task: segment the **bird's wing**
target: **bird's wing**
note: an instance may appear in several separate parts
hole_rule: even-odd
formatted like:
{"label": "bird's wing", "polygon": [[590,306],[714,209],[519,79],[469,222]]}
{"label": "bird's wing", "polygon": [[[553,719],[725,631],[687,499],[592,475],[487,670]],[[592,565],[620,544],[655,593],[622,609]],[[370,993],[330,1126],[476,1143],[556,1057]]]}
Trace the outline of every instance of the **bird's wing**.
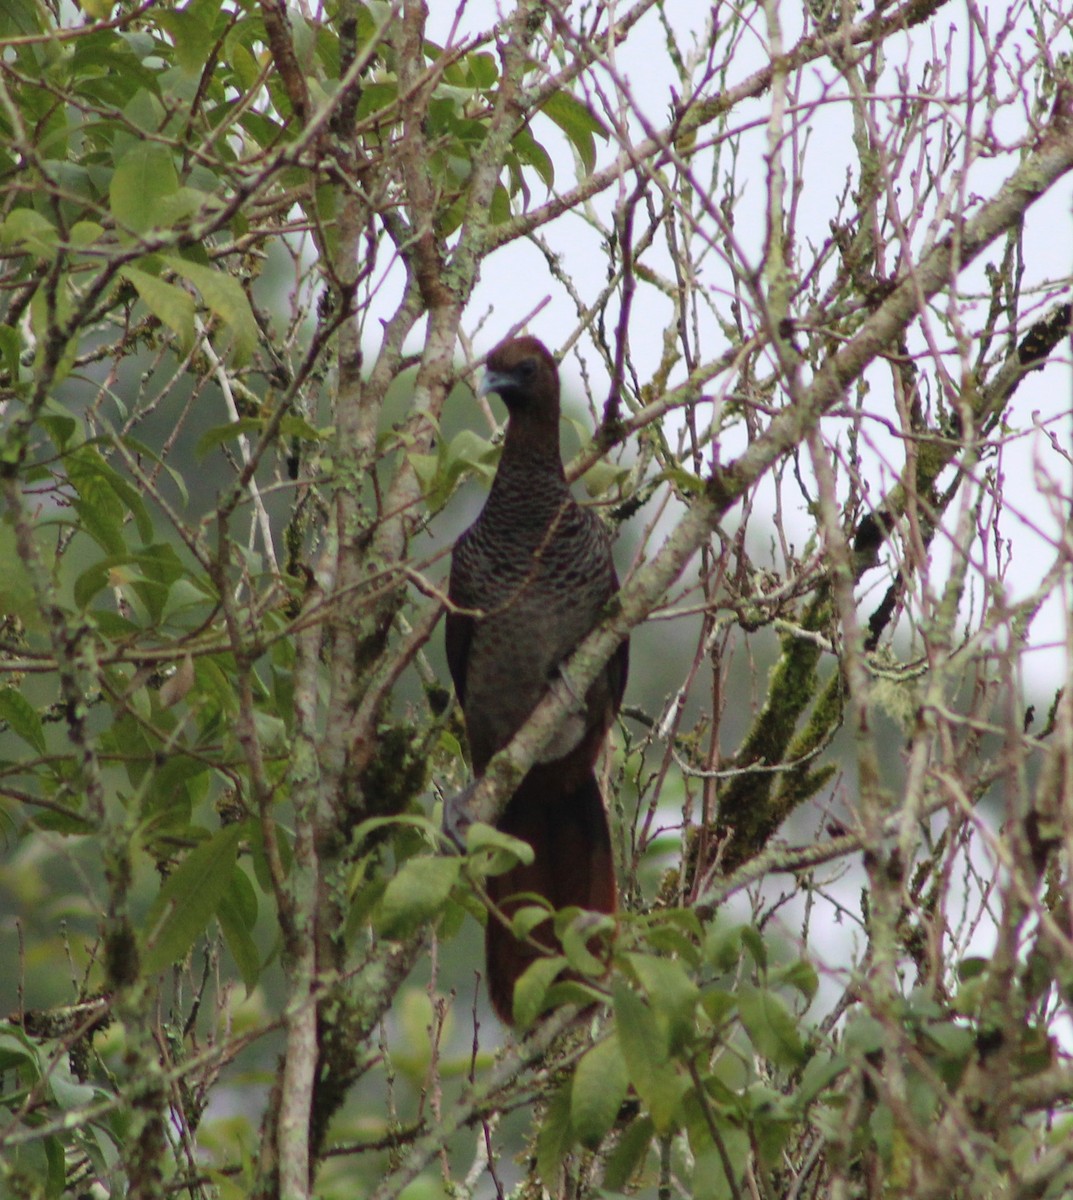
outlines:
{"label": "bird's wing", "polygon": [[[464,705],[467,668],[474,627],[474,617],[448,610],[445,619],[445,643],[447,662],[459,703]],[[469,572],[465,563],[464,544],[465,534],[457,544],[453,557],[448,589],[448,598],[453,604],[463,608],[475,607],[469,584]]]}

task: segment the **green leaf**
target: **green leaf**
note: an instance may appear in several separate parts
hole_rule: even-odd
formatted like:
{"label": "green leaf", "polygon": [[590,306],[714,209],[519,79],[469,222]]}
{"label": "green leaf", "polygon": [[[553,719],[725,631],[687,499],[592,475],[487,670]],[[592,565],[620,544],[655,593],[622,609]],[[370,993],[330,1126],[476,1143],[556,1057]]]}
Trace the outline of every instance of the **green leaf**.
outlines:
{"label": "green leaf", "polygon": [[752,926],[741,926],[740,934],[743,945],[753,959],[757,967],[762,971],[767,970],[768,960],[767,947],[760,932]]}
{"label": "green leaf", "polygon": [[126,548],[122,530],[122,512],[113,505],[104,501],[104,489],[96,489],[95,497],[103,502],[97,503],[94,498],[83,498],[72,501],[71,506],[78,515],[80,527],[95,540],[102,549],[115,558],[121,558]]}
{"label": "green leaf", "polygon": [[703,949],[703,957],[715,970],[725,973],[734,970],[741,956],[742,950],[742,926],[729,927],[713,921],[706,930]]}
{"label": "green leaf", "polygon": [[333,434],[333,427],[318,428],[312,425],[299,414],[295,413],[288,413],[282,417],[279,423],[280,436],[299,439],[314,443],[325,443],[331,441]]}
{"label": "green leaf", "polygon": [[396,816],[370,818],[360,823],[354,830],[351,836],[353,845],[356,849],[371,834],[386,828],[414,829],[423,833],[431,846],[437,844],[440,834],[440,826],[423,815],[413,814],[401,814]]}
{"label": "green leaf", "polygon": [[886,1039],[883,1026],[877,1019],[864,1012],[858,1012],[851,1017],[847,1024],[842,1043],[843,1049],[847,1055],[853,1058],[863,1057],[881,1050],[884,1046]]}
{"label": "green leaf", "polygon": [[18,617],[29,630],[38,630],[44,627],[40,604],[31,580],[18,553],[15,534],[9,525],[0,521],[0,561],[5,565],[0,575],[0,614]]}
{"label": "green leaf", "polygon": [[990,965],[990,960],[983,957],[971,956],[963,959],[957,964],[957,976],[959,981],[963,982],[985,976]]}
{"label": "green leaf", "polygon": [[500,452],[490,442],[469,430],[463,430],[447,444],[441,442],[436,454],[407,453],[407,458],[421,482],[426,503],[433,510],[440,508],[450,496],[460,478],[469,470],[490,481],[495,472],[494,464]]}
{"label": "green leaf", "polygon": [[681,467],[674,467],[661,472],[658,479],[670,481],[684,496],[694,496],[703,494],[707,485],[702,477]]}
{"label": "green leaf", "polygon": [[233,906],[235,912],[248,932],[252,932],[257,922],[259,908],[256,890],[246,872],[237,865],[225,897]]}
{"label": "green leaf", "polygon": [[74,584],[73,595],[75,603],[79,609],[85,610],[96,596],[110,586],[116,587],[122,590],[132,577],[132,573],[120,569],[136,561],[133,556],[121,555],[111,555],[94,563],[77,577]]}
{"label": "green leaf", "polygon": [[515,1021],[520,1030],[527,1029],[543,1010],[548,991],[559,974],[567,964],[563,956],[551,956],[537,958],[524,972],[515,985],[512,1010]]}
{"label": "green leaf", "polygon": [[261,956],[252,935],[257,915],[257,904],[256,893],[242,868],[236,864],[227,890],[221,898],[216,912],[225,940],[239,970],[248,996],[259,981],[261,968]]}
{"label": "green leaf", "polygon": [[81,248],[90,245],[104,235],[104,228],[99,223],[94,221],[83,220],[75,223],[69,231],[69,244],[75,248]]}
{"label": "green leaf", "polygon": [[777,1065],[789,1068],[799,1066],[804,1058],[804,1048],[794,1017],[776,994],[766,989],[761,989],[744,982],[738,989],[738,1008],[742,1023],[752,1043],[759,1052]]}
{"label": "green leaf", "polygon": [[156,276],[131,266],[125,266],[120,272],[135,288],[150,312],[177,335],[183,352],[187,352],[193,344],[195,329],[195,304],[192,296],[178,286],[160,279]]}
{"label": "green leaf", "polygon": [[466,56],[463,61],[469,83],[473,87],[479,89],[489,89],[493,87],[498,79],[499,75],[497,60],[493,55],[485,52],[475,52]]}
{"label": "green leaf", "polygon": [[199,438],[194,452],[199,459],[220,445],[232,441],[244,434],[259,437],[264,427],[264,421],[257,417],[245,417],[221,426],[217,426],[209,429]]}
{"label": "green leaf", "polygon": [[[30,325],[37,342],[34,361],[35,370],[40,370],[48,350],[69,331],[69,324],[73,311],[73,305],[70,275],[65,274],[55,288],[43,281],[35,289],[30,301]],[[65,339],[53,379],[54,386],[67,377],[73,365],[81,331],[80,329]]]}
{"label": "green leaf", "polygon": [[[258,821],[251,831],[251,860],[256,880],[263,893],[270,893],[274,884],[268,864],[263,839],[263,829]],[[283,827],[277,824],[274,831],[275,853],[283,869],[284,877],[289,878],[293,860],[293,853],[290,841]]]}
{"label": "green leaf", "polygon": [[629,469],[618,465],[601,460],[596,463],[586,472],[582,478],[587,495],[594,498],[605,495],[614,487],[625,481],[629,475]]}
{"label": "green leaf", "polygon": [[189,502],[189,494],[183,474],[164,461],[155,450],[146,444],[131,436],[127,435],[121,439],[123,445],[133,454],[147,459],[156,466],[163,469],[170,477],[182,500],[184,505]]}
{"label": "green leaf", "polygon": [[90,1103],[98,1094],[96,1089],[91,1085],[82,1083],[76,1079],[65,1065],[58,1063],[49,1072],[49,1085],[51,1093],[57,1104],[63,1110],[68,1111]]}
{"label": "green leaf", "polygon": [[446,497],[445,475],[441,454],[427,454],[409,453],[406,457],[421,485],[422,494],[431,508],[438,508]]}
{"label": "green leaf", "polygon": [[0,1072],[14,1069],[23,1070],[30,1069],[34,1079],[40,1078],[40,1066],[38,1050],[19,1027],[3,1022],[0,1026]]}
{"label": "green leaf", "polygon": [[23,346],[22,338],[17,330],[11,326],[4,324],[0,324],[0,355],[4,369],[10,377],[12,383],[18,383],[21,373],[21,354]]}
{"label": "green leaf", "polygon": [[7,37],[13,35],[30,36],[44,32],[42,17],[47,10],[38,10],[36,5],[26,3],[22,0],[0,0],[0,36]]}
{"label": "green leaf", "polygon": [[[741,1196],[744,1190],[739,1187],[732,1191],[726,1177],[722,1156],[712,1144],[708,1143],[694,1152],[692,1186],[689,1191],[690,1200],[733,1200],[733,1196]],[[748,1159],[748,1141],[745,1132],[724,1126],[720,1132],[732,1163],[741,1165],[739,1174],[743,1172]]]}
{"label": "green leaf", "polygon": [[117,164],[109,188],[110,207],[121,237],[129,240],[131,234],[141,235],[159,225],[164,212],[164,201],[178,190],[179,182],[171,152],[166,146],[153,141],[141,140],[124,153]]}
{"label": "green leaf", "polygon": [[489,218],[491,225],[497,225],[505,223],[512,216],[509,193],[502,185],[497,185],[494,189],[488,211]]}
{"label": "green leaf", "polygon": [[528,129],[524,128],[514,135],[511,144],[520,161],[534,168],[545,185],[550,189],[554,182],[554,167],[551,159],[544,147],[534,138]]}
{"label": "green leaf", "polygon": [[706,987],[702,993],[700,1002],[712,1025],[720,1026],[736,1009],[736,1004],[733,992],[729,990],[720,988]]}
{"label": "green leaf", "polygon": [[926,1035],[938,1047],[939,1057],[959,1065],[967,1061],[974,1050],[976,1039],[975,1031],[949,1021],[932,1024],[927,1027]]}
{"label": "green leaf", "polygon": [[607,1193],[627,1192],[634,1177],[643,1165],[655,1135],[654,1124],[649,1116],[641,1116],[633,1121],[619,1137],[613,1151],[607,1158],[602,1185]]}
{"label": "green leaf", "polygon": [[173,754],[151,772],[145,783],[142,802],[142,814],[145,821],[143,828],[155,838],[168,835],[182,836],[185,826],[189,824],[195,798],[204,792],[207,778],[207,769],[205,763],[187,755]]}
{"label": "green leaf", "polygon": [[647,993],[656,1019],[665,1030],[668,1043],[672,1051],[679,1049],[692,1038],[695,1027],[694,1015],[700,991],[680,963],[672,959],[640,954],[629,954],[627,961]]}
{"label": "green leaf", "polygon": [[492,442],[469,429],[461,431],[451,439],[446,451],[445,460],[446,466],[453,479],[456,479],[463,469],[472,469],[489,479],[495,474],[492,465],[498,456],[499,450]]}
{"label": "green leaf", "polygon": [[587,1008],[593,1005],[606,1005],[608,1001],[606,993],[579,979],[561,975],[548,990],[545,1002],[545,1009],[550,1010],[570,1005]]}
{"label": "green leaf", "polygon": [[510,915],[511,930],[517,938],[526,938],[537,928],[554,917],[554,913],[548,906],[535,904],[523,905],[513,910]]}
{"label": "green leaf", "polygon": [[58,230],[45,216],[30,208],[16,208],[9,214],[0,227],[0,245],[26,251],[39,257],[52,259],[55,255],[59,240]]}
{"label": "green leaf", "polygon": [[573,1133],[570,1120],[571,1102],[569,1085],[564,1085],[553,1095],[546,1108],[537,1137],[536,1150],[536,1160],[537,1170],[547,1192],[554,1197],[563,1194],[560,1182],[562,1164],[573,1144]]}
{"label": "green leaf", "polygon": [[691,969],[701,964],[701,947],[705,934],[704,926],[691,910],[679,908],[668,908],[653,914],[645,921],[644,941],[655,953],[676,958]]}
{"label": "green leaf", "polygon": [[534,853],[531,845],[523,840],[504,833],[494,827],[481,822],[475,822],[466,829],[466,852],[473,853],[483,849],[507,851],[513,860],[524,865],[531,865],[534,859]]}
{"label": "green leaf", "polygon": [[164,258],[172,268],[195,286],[209,309],[219,318],[231,333],[234,359],[240,365],[248,361],[257,345],[260,332],[247,297],[239,281],[224,271],[194,263],[175,255],[169,255]]}
{"label": "green leaf", "polygon": [[182,9],[173,9],[160,13],[158,19],[160,24],[172,37],[175,48],[175,58],[181,68],[188,73],[200,75],[215,45],[215,36],[212,25],[203,20],[195,10],[195,5],[191,4]]}
{"label": "green leaf", "polygon": [[68,478],[84,503],[79,510],[89,529],[111,553],[122,554],[126,548],[120,530],[125,509],[133,517],[142,541],[151,542],[153,534],[153,524],[140,492],[108,463],[93,446],[83,445],[66,457],[65,462]]}
{"label": "green leaf", "polygon": [[818,974],[812,964],[803,958],[772,974],[771,979],[772,985],[779,984],[788,985],[794,988],[809,1002],[814,998],[819,986]]}
{"label": "green leaf", "polygon": [[69,450],[78,431],[78,422],[62,404],[50,398],[46,403],[46,410],[39,419],[39,423],[47,432],[57,449],[62,453]]}
{"label": "green leaf", "polygon": [[659,1134],[671,1133],[678,1123],[680,1102],[688,1089],[687,1081],[679,1075],[673,1062],[669,1057],[666,1035],[645,1002],[623,982],[619,981],[614,985],[614,1008],[617,1025],[617,1033],[630,1078],[652,1117]]}
{"label": "green leaf", "polygon": [[463,861],[460,857],[440,857],[420,856],[408,860],[388,884],[381,905],[377,926],[383,937],[399,939],[406,937],[422,923],[440,914],[458,880]]}
{"label": "green leaf", "polygon": [[594,134],[607,141],[608,135],[606,127],[586,105],[569,92],[560,90],[550,96],[541,109],[566,135],[576,150],[587,172],[591,173],[595,165],[595,149]]}
{"label": "green leaf", "polygon": [[50,1135],[43,1138],[43,1146],[45,1153],[47,1165],[47,1177],[46,1194],[50,1200],[57,1200],[64,1195],[66,1181],[66,1154],[63,1141],[58,1137]]}
{"label": "green leaf", "polygon": [[814,1100],[822,1091],[830,1086],[846,1068],[846,1061],[839,1055],[830,1056],[818,1053],[813,1055],[803,1069],[798,1086],[793,1095],[794,1104],[802,1109]]}
{"label": "green leaf", "polygon": [[0,718],[7,722],[12,731],[28,743],[41,755],[47,753],[42,723],[36,709],[13,686],[0,687]]}
{"label": "green leaf", "polygon": [[247,831],[244,823],[226,826],[210,839],[195,848],[165,882],[145,919],[150,936],[143,952],[143,964],[148,973],[155,973],[184,958],[217,909],[232,880],[239,843]]}
{"label": "green leaf", "polygon": [[[601,933],[613,933],[616,924],[613,918],[573,908],[564,910],[556,920],[557,931],[567,958],[572,968],[582,975],[598,977],[606,973],[606,964],[593,953],[590,942]],[[600,948],[601,940],[594,942],[596,948]]]}
{"label": "green leaf", "polygon": [[582,1057],[576,1069],[571,1089],[571,1123],[580,1143],[594,1150],[614,1125],[628,1088],[629,1080],[625,1062],[617,1037],[613,1035],[594,1046]]}
{"label": "green leaf", "polygon": [[480,855],[475,864],[484,875],[498,875],[519,865],[530,865],[533,861],[533,849],[528,843],[497,830],[477,821],[466,830],[466,850],[469,855]]}

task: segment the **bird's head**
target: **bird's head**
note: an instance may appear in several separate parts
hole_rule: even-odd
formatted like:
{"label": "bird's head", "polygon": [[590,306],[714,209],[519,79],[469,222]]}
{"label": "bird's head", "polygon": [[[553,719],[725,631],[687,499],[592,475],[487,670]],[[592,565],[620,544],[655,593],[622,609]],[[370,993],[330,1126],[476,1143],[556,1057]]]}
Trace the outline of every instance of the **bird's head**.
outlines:
{"label": "bird's head", "polygon": [[559,380],[555,360],[545,346],[536,338],[525,336],[506,341],[495,348],[487,359],[481,394],[497,393],[506,405],[511,416],[558,422],[559,410]]}

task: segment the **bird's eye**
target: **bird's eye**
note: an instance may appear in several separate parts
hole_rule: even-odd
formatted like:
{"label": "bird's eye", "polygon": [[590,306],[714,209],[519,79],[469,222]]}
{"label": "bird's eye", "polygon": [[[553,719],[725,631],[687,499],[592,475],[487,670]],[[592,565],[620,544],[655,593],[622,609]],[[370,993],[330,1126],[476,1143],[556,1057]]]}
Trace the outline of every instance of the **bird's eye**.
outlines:
{"label": "bird's eye", "polygon": [[525,379],[530,379],[536,374],[537,368],[537,361],[531,357],[522,361],[518,367],[518,372],[521,377]]}

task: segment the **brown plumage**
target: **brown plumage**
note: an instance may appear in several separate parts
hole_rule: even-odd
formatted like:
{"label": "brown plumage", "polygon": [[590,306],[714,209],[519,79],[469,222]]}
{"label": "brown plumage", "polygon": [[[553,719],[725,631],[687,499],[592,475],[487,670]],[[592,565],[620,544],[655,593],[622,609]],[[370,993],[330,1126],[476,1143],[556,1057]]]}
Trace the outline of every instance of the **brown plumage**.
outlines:
{"label": "brown plumage", "polygon": [[[484,392],[497,392],[508,408],[509,420],[501,459],[488,500],[478,519],[457,541],[452,560],[448,598],[459,608],[481,610],[479,619],[450,611],[445,622],[448,665],[462,706],[475,774],[481,777],[491,757],[508,743],[537,705],[559,667],[596,624],[601,610],[618,587],[607,532],[597,515],[577,505],[566,484],[559,448],[559,379],[554,359],[538,339],[524,337],[503,343],[488,357]],[[498,824],[501,830],[529,842],[535,853],[534,864],[488,879],[490,897],[509,912],[508,898],[524,892],[537,892],[557,908],[573,905],[610,914],[616,910],[616,890],[608,824],[594,768],[608,730],[621,701],[628,669],[628,642],[623,643],[587,692],[583,710],[568,717],[539,761],[525,776]],[[488,983],[493,1006],[504,1021],[511,1023],[514,985],[536,954],[490,916],[486,936]],[[533,935],[551,945],[550,920]]]}

